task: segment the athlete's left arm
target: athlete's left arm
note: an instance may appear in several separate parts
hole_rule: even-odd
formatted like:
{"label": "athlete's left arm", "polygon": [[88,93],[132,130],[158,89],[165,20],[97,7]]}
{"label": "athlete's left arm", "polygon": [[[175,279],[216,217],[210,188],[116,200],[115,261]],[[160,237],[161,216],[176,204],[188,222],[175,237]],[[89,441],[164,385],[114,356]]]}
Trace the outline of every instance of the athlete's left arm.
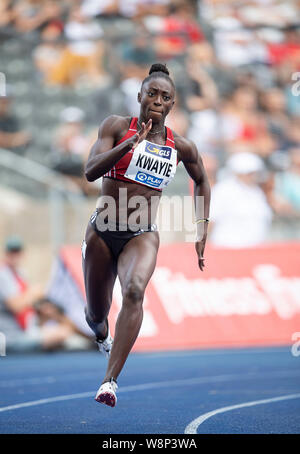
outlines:
{"label": "athlete's left arm", "polygon": [[204,252],[206,243],[208,222],[204,220],[209,218],[210,200],[210,193],[211,195],[210,187],[205,169],[200,155],[195,144],[191,141],[186,139],[181,138],[175,142],[179,143],[179,155],[189,175],[194,180],[194,198],[197,227],[197,237],[195,242],[195,246],[198,257],[198,262],[200,270],[203,271],[204,267]]}

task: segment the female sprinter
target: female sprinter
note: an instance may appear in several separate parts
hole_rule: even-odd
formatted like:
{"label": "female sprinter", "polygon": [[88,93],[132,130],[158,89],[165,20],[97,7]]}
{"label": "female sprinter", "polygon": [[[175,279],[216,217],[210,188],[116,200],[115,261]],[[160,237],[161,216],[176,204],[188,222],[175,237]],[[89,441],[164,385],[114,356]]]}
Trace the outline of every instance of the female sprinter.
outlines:
{"label": "female sprinter", "polygon": [[[105,119],[100,126],[97,140],[92,147],[85,169],[86,179],[91,182],[103,176],[102,192],[97,208],[90,220],[82,246],[83,269],[87,301],[86,314],[87,323],[95,333],[99,349],[109,357],[108,365],[104,379],[95,397],[96,401],[114,407],[116,403],[117,379],[132,348],[138,335],[143,317],[143,298],[146,287],[154,270],[159,246],[159,234],[156,227],[153,223],[162,189],[169,183],[174,176],[178,162],[182,161],[189,175],[194,181],[194,192],[195,200],[196,221],[199,233],[195,244],[200,270],[203,271],[204,263],[203,255],[205,246],[210,200],[210,189],[201,158],[194,143],[174,133],[163,124],[174,103],[175,95],[174,84],[165,65],[157,63],[152,66],[147,77],[143,81],[137,98],[140,105],[139,119],[112,115]],[[122,306],[116,322],[114,340],[111,338],[107,319],[111,305],[113,288],[117,275],[120,282],[122,293]],[[144,207],[139,212],[139,217],[145,219],[136,224],[132,219],[136,211],[137,202]],[[197,219],[197,213],[200,213],[197,200],[204,198],[203,216]]]}

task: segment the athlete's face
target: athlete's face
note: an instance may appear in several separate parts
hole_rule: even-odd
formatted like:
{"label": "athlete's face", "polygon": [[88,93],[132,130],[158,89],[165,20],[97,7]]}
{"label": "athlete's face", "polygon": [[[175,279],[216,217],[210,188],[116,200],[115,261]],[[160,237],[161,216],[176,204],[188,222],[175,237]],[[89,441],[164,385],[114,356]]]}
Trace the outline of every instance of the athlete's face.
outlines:
{"label": "athlete's face", "polygon": [[159,123],[163,122],[165,118],[168,114],[174,104],[175,90],[171,83],[165,78],[161,77],[162,78],[153,78],[146,82],[144,84],[141,91],[138,95],[138,100],[141,105],[141,110],[142,116],[146,122],[151,118],[153,123]]}

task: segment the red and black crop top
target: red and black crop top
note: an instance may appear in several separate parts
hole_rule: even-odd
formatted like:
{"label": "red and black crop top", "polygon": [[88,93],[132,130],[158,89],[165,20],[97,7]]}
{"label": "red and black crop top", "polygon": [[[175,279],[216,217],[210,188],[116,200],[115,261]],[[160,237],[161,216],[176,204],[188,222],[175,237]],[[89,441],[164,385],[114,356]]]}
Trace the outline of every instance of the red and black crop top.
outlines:
{"label": "red and black crop top", "polygon": [[[175,174],[178,162],[172,130],[166,126],[167,137],[164,145],[155,144],[147,140],[142,141],[136,148],[129,151],[103,176],[106,178],[111,178],[129,182],[133,182],[151,187],[153,189],[160,191],[169,184]],[[116,145],[121,143],[136,134],[138,118],[134,116],[131,120],[129,128],[124,137],[120,139]]]}

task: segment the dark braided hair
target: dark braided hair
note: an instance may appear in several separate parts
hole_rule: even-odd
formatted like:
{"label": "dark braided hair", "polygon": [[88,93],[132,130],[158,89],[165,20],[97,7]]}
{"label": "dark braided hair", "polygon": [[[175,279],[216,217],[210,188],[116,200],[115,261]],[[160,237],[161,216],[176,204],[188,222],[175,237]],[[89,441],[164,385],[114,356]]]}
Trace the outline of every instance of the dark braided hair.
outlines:
{"label": "dark braided hair", "polygon": [[169,75],[169,71],[166,65],[161,63],[153,63],[149,71],[149,75],[143,80],[142,85],[143,86],[145,82],[147,82],[152,78],[158,78],[162,77],[166,79],[170,82],[175,90],[175,86],[173,81]]}

